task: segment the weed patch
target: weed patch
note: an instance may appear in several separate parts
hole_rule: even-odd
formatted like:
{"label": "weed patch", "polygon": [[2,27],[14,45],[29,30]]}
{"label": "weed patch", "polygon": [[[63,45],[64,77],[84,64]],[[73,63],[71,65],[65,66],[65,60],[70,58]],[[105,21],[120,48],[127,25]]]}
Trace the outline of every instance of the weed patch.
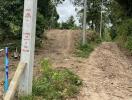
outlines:
{"label": "weed patch", "polygon": [[51,64],[48,59],[46,59],[41,62],[41,69],[42,75],[38,79],[34,79],[33,84],[33,96],[25,97],[19,100],[35,100],[35,99],[35,98],[39,97],[39,99],[36,99],[36,100],[65,100],[67,98],[74,97],[78,93],[80,88],[79,87],[81,86],[82,82],[83,81],[79,79],[79,77],[69,70],[67,69],[53,69],[51,68]]}
{"label": "weed patch", "polygon": [[85,45],[82,45],[82,43],[78,42],[76,45],[75,55],[78,57],[86,58],[89,57],[90,53],[95,49],[93,48],[96,48],[98,44],[102,43],[102,41],[100,37],[99,38],[99,33],[97,33],[94,31],[92,31],[88,30],[88,32],[86,36],[86,41],[87,41]]}
{"label": "weed patch", "polygon": [[83,57],[84,58],[88,57],[90,53],[94,50],[94,47],[90,44],[84,44],[86,45],[79,44],[77,47],[76,52],[75,50],[75,54],[79,57]]}

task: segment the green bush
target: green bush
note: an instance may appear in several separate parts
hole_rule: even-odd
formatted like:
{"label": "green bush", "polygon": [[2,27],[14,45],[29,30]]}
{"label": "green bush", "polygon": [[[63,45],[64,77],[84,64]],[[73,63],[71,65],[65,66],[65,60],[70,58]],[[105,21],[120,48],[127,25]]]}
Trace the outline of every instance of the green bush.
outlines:
{"label": "green bush", "polygon": [[118,35],[117,40],[119,45],[126,48],[131,51],[132,51],[132,26],[131,28],[132,24],[132,19],[128,19],[126,20],[121,24],[119,26],[117,30]]}
{"label": "green bush", "polygon": [[86,41],[87,41],[85,45],[84,45],[81,43],[80,42],[76,44],[76,46],[75,55],[79,57],[86,58],[87,58],[94,49],[96,46],[97,48],[97,44],[98,46],[102,41],[99,35],[100,34],[94,31],[88,30],[87,31],[88,34],[86,34],[87,36],[86,37]]}
{"label": "green bush", "polygon": [[[17,40],[21,40],[22,32],[23,13],[24,4],[24,0],[11,0],[3,1],[1,0],[0,3],[0,40],[1,44],[5,43],[8,39],[9,41],[10,42],[16,40],[17,43]],[[40,39],[39,40],[42,39],[44,31],[44,29],[48,29],[52,21],[50,19],[52,18],[52,14],[55,19],[54,18],[54,23],[51,24],[55,24],[56,24],[59,17],[56,10],[54,11],[52,10],[56,7],[55,6],[50,0],[38,0],[37,18],[36,29],[36,37]],[[40,41],[36,41],[36,46],[40,47]],[[61,0],[57,0],[58,3]],[[52,12],[54,12],[54,16],[53,14]],[[35,39],[37,40],[39,39]]]}
{"label": "green bush", "polygon": [[100,38],[99,33],[98,33],[94,31],[88,31],[89,34],[87,34],[87,38],[88,42],[89,43],[93,42],[98,44],[102,42]]}
{"label": "green bush", "polygon": [[35,100],[33,98],[35,97],[31,96],[26,96],[24,97],[20,97],[19,100]]}
{"label": "green bush", "polygon": [[79,57],[83,57],[84,58],[88,57],[90,53],[94,50],[94,47],[90,44],[84,44],[86,45],[79,44],[77,47],[77,51],[76,49],[75,54]]}
{"label": "green bush", "polygon": [[113,33],[112,35],[110,29],[106,28],[104,32],[102,38],[103,36],[103,41],[109,42],[113,41],[111,40],[114,39]]}
{"label": "green bush", "polygon": [[125,48],[127,48],[130,52],[131,54],[132,52],[132,36],[128,37],[126,42],[125,43]]}
{"label": "green bush", "polygon": [[22,99],[20,100],[35,100],[34,98],[40,97],[42,99],[37,99],[40,100],[63,100],[67,98],[75,96],[79,91],[79,87],[81,86],[82,82],[77,75],[76,75],[72,72],[67,69],[63,69],[61,68],[57,69],[53,69],[51,68],[51,64],[48,59],[44,59],[41,63],[41,68],[42,76],[36,79],[34,79],[33,84],[33,96],[25,97],[21,97]]}
{"label": "green bush", "polygon": [[[18,52],[20,52],[21,45],[21,41],[20,40],[16,40],[12,41],[8,40],[4,43],[1,43],[0,45],[0,49],[5,49],[3,48],[8,47],[10,52],[15,51],[17,47]],[[10,42],[9,43],[9,41],[10,41]]]}

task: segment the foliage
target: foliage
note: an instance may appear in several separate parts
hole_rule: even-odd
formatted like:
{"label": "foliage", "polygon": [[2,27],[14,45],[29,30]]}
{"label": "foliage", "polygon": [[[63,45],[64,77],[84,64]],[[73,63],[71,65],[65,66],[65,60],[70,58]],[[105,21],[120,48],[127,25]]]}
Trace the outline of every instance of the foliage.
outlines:
{"label": "foliage", "polygon": [[109,8],[111,12],[109,16],[111,22],[113,26],[111,28],[111,35],[112,39],[118,40],[117,41],[119,45],[119,46],[124,47],[130,51],[132,54],[132,27],[131,29],[132,23],[132,12],[131,14],[132,10],[132,1],[130,0],[122,1],[124,0],[111,0],[111,2],[109,6]]}
{"label": "foliage", "polygon": [[132,10],[132,0],[116,0],[123,8],[123,10],[124,8],[126,12],[124,13],[128,16],[131,16],[132,18],[132,12],[131,14]]}
{"label": "foliage", "polygon": [[112,1],[109,6],[109,8],[111,12],[109,16],[110,20],[112,24],[111,31],[111,37],[113,41],[116,37],[118,33],[117,34],[117,29],[120,24],[121,24],[124,19],[125,21],[125,13],[123,12],[125,12],[123,8],[115,1]]}
{"label": "foliage", "polygon": [[[104,27],[107,22],[108,24],[108,20],[109,22],[107,15],[108,17],[109,11],[110,10],[106,9],[109,4],[110,1],[106,0],[103,1],[103,4],[104,6],[101,5],[102,1],[103,0],[87,0],[87,25],[88,25],[90,29],[95,30],[97,31],[95,32],[99,32],[100,26],[101,13],[100,15],[101,11],[101,6],[103,9],[102,8],[103,14],[103,21]],[[83,0],[75,0],[74,3],[75,5],[79,5],[80,6],[81,4],[82,8],[82,9],[78,11],[78,14],[80,18],[80,22],[82,23],[83,15],[84,10],[83,12],[84,8],[83,10],[84,6],[83,8],[84,5]]]}
{"label": "foliage", "polygon": [[67,22],[64,22],[60,24],[60,28],[63,29],[74,29],[78,27],[75,25],[75,21],[73,16],[72,16],[68,18],[70,19],[67,20]]}
{"label": "foliage", "polygon": [[103,41],[109,42],[112,41],[111,35],[108,29],[104,31],[106,32],[103,34],[103,39],[102,37]]}
{"label": "foliage", "polygon": [[124,21],[123,22],[123,23],[119,25],[117,30],[118,36],[117,35],[118,42],[120,45],[121,46],[125,47],[132,52],[132,43],[131,45],[132,41],[132,26],[131,28],[132,24],[132,19],[128,19]]}
{"label": "foliage", "polygon": [[22,13],[23,5],[22,7],[23,1],[17,0],[18,1],[12,0],[4,1],[0,0],[0,13],[1,11],[0,16],[0,27],[2,39],[1,41],[5,40],[6,39],[16,39],[20,37],[21,29],[22,23],[21,25],[22,21]]}
{"label": "foliage", "polygon": [[25,97],[20,97],[19,100],[36,100],[32,98],[34,98],[35,97],[31,96],[23,96]]}
{"label": "foliage", "polygon": [[132,17],[131,13],[132,9],[132,1],[130,0],[122,1],[124,0],[112,0],[110,7],[109,7],[111,11],[111,13],[109,17],[110,17],[111,22],[113,25],[111,29],[111,35],[112,39],[116,39],[118,43],[121,47],[125,47],[126,48],[132,53],[132,27],[131,29],[132,24],[132,20],[131,15]]}
{"label": "foliage", "polygon": [[[67,69],[63,69],[61,68],[57,69],[53,69],[51,68],[51,64],[48,59],[44,59],[41,63],[41,68],[42,76],[37,79],[34,79],[33,84],[33,96],[27,97],[25,98],[32,98],[30,99],[33,100],[36,100],[33,98],[38,97],[43,98],[39,100],[41,100],[45,99],[46,100],[63,100],[67,98],[75,96],[79,91],[79,87],[81,86],[82,82],[79,78],[79,77],[69,70]],[[21,99],[24,100],[31,100],[27,99]]]}
{"label": "foliage", "polygon": [[101,40],[99,36],[99,33],[98,33],[94,31],[88,31],[87,37],[88,43],[92,42],[97,43],[97,44],[101,42]]}
{"label": "foliage", "polygon": [[89,55],[94,49],[94,47],[90,44],[84,44],[86,45],[79,44],[77,47],[77,51],[76,49],[75,53],[78,57],[87,58]]}
{"label": "foliage", "polygon": [[96,49],[97,45],[99,45],[102,41],[100,38],[99,33],[95,32],[96,31],[87,30],[86,35],[86,41],[87,41],[85,45],[83,45],[83,44],[79,42],[76,46],[75,54],[79,57],[85,58],[89,57],[90,53],[94,50],[95,47]]}
{"label": "foliage", "polygon": [[[22,31],[23,12],[24,0],[8,0],[6,1],[0,0],[0,13],[1,11],[0,16],[0,42],[4,42],[8,40],[11,42],[13,39],[13,41],[17,40],[16,41],[21,39]],[[51,1],[52,0],[38,0],[38,5],[37,22],[37,27],[36,34],[37,38],[42,38],[42,37],[44,30],[44,29],[48,29],[51,24],[49,24],[53,21],[51,20],[54,16],[54,23],[52,24],[57,23],[57,21],[59,17],[56,11],[55,6]],[[57,3],[59,3],[63,1],[64,0],[57,0]],[[54,13],[54,14],[51,13],[55,12]]]}
{"label": "foliage", "polygon": [[132,36],[128,36],[127,39],[127,41],[125,43],[125,48],[127,48],[130,52],[131,54],[132,52]]}
{"label": "foliage", "polygon": [[19,50],[20,52],[21,44],[20,46],[21,41],[20,40],[16,40],[12,41],[12,42],[11,44],[9,40],[8,39],[5,43],[1,43],[0,45],[0,49],[5,49],[3,48],[8,47],[9,48],[9,52],[15,51],[17,47],[18,52]]}

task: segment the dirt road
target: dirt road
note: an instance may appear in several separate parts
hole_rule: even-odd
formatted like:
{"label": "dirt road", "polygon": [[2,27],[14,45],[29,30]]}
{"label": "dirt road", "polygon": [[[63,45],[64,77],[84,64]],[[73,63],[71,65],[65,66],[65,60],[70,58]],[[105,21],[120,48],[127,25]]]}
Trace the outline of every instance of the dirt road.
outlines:
{"label": "dirt road", "polygon": [[[68,61],[69,58],[71,58],[74,51],[74,45],[76,40],[77,40],[80,33],[80,31],[66,30],[50,30],[52,31],[48,31],[47,34],[47,40],[44,40],[44,44],[42,48],[42,49],[37,50],[38,54],[35,56],[36,66],[38,65],[40,59],[43,59],[45,56],[45,58],[49,58],[53,63],[54,61],[54,64],[59,64],[58,67],[61,66],[61,62],[64,62],[66,60]],[[53,66],[55,67],[58,65]]]}
{"label": "dirt road", "polygon": [[[73,53],[75,48],[74,43],[75,45],[76,40],[79,40],[78,36],[80,35],[80,31],[66,30],[51,30],[47,32],[47,37],[48,39],[43,41],[45,42],[42,48],[42,49],[37,50],[37,52],[35,56],[35,65],[34,70],[37,70],[40,62],[42,58],[48,58],[52,61],[53,65],[54,68],[59,67],[65,67],[70,69],[80,76],[80,77],[83,81],[83,86],[80,91],[80,94],[75,98],[70,99],[73,100],[132,100],[132,62],[123,54],[115,43],[113,43],[105,42],[101,44],[93,51],[89,57],[90,58],[82,58],[76,57]],[[38,75],[37,71],[35,71],[34,75]]]}
{"label": "dirt road", "polygon": [[76,31],[64,30],[52,30],[48,32],[47,37],[48,39],[45,47],[45,51],[41,51],[43,52],[43,56],[47,57],[51,59],[54,67],[65,67],[71,69],[83,79],[84,83],[84,85],[80,92],[81,93],[77,96],[78,97],[71,100],[132,100],[132,64],[120,50],[116,44],[115,43],[111,43],[105,42],[103,43],[92,52],[89,58],[85,59],[83,58],[79,58],[74,56],[73,53],[75,47],[74,46],[75,41],[79,35],[80,32]]}

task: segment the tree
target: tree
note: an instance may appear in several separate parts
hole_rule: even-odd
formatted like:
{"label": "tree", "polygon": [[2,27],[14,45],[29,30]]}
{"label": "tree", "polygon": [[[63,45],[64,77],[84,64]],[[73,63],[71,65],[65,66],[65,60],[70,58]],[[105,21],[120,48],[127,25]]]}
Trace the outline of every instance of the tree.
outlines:
{"label": "tree", "polygon": [[75,21],[73,16],[71,16],[71,18],[70,16],[67,22],[67,23],[69,26],[69,28],[74,28],[75,24]]}
{"label": "tree", "polygon": [[132,27],[131,29],[132,23],[132,1],[130,0],[112,0],[111,3],[110,7],[109,7],[111,12],[109,17],[110,17],[111,22],[113,25],[111,29],[111,33],[113,34],[111,34],[113,39],[116,39],[118,43],[121,47],[125,47],[126,48],[132,53]]}
{"label": "tree", "polygon": [[[90,28],[90,29],[94,30],[95,28],[96,32],[99,32],[100,22],[101,17],[100,19],[101,16],[100,13],[101,13],[101,9],[102,5],[101,7],[102,0],[87,0],[87,24]],[[106,13],[107,13],[107,9],[106,9],[109,3],[109,1],[107,0],[102,1],[106,3],[103,3],[104,7],[103,5],[103,11]],[[82,1],[78,0],[74,2],[74,4],[81,7],[83,5],[82,0],[80,0]],[[83,17],[81,13],[83,13],[83,8],[78,12],[80,16],[81,21],[80,19],[80,22],[82,22],[82,17]],[[106,21],[106,23],[109,22],[105,20],[104,19],[104,24],[105,22]],[[104,18],[106,16],[103,16],[103,20]],[[104,14],[106,15],[108,14]]]}
{"label": "tree", "polygon": [[116,0],[123,8],[123,10],[124,8],[126,12],[124,13],[128,16],[132,16],[132,0]]}
{"label": "tree", "polygon": [[64,29],[74,29],[78,26],[75,25],[75,21],[73,16],[70,16],[68,20],[66,21],[68,22],[62,22],[61,24],[61,28]]}
{"label": "tree", "polygon": [[[24,0],[8,0],[6,1],[0,0],[0,30],[1,41],[10,40],[19,39],[21,38],[22,28],[23,12]],[[51,9],[55,8],[55,7],[51,1],[52,0],[38,0],[38,6],[37,23],[37,30],[36,35],[38,38],[42,38],[41,37],[44,31],[44,29],[47,29],[49,25],[50,27],[51,19],[50,21],[52,14],[53,10]],[[59,16],[56,11],[56,8],[54,12],[54,16],[55,20],[54,23],[57,23],[57,21],[59,17]],[[57,3],[60,3],[64,0],[57,0]]]}

